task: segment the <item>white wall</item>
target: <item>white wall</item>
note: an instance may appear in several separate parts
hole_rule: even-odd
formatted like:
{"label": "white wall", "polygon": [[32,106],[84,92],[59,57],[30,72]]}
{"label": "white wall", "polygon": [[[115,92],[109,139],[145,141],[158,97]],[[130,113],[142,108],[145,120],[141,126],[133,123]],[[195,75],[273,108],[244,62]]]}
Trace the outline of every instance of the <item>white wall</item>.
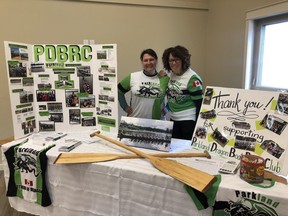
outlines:
{"label": "white wall", "polygon": [[9,98],[6,64],[4,54],[3,41],[7,40],[12,41],[28,43],[65,43],[69,44],[74,43],[78,44],[83,42],[83,39],[94,39],[98,43],[117,43],[118,51],[118,64],[119,80],[129,73],[141,69],[140,64],[139,55],[142,50],[150,47],[156,50],[160,59],[159,70],[161,67],[161,59],[162,53],[165,48],[179,44],[186,46],[194,53],[193,62],[195,68],[200,74],[204,71],[205,43],[207,10],[200,10],[164,7],[137,6],[133,5],[112,4],[84,1],[36,0],[0,0],[0,24],[1,28],[0,41],[0,89],[1,110],[0,115],[0,139],[13,136]]}
{"label": "white wall", "polygon": [[[179,7],[160,7],[164,0],[152,1],[137,1],[152,4],[159,3],[157,7],[139,5],[98,3],[103,1],[92,0],[88,1],[34,0],[0,0],[0,24],[1,28],[0,41],[0,102],[1,106],[0,119],[0,139],[13,136],[6,67],[3,44],[5,40],[28,43],[65,43],[69,44],[73,43],[80,44],[85,39],[93,39],[100,43],[118,43],[118,58],[119,80],[130,72],[140,69],[139,54],[144,49],[150,47],[157,51],[160,59],[164,49],[178,44],[186,46],[192,54],[192,68],[196,70],[204,80],[204,85],[242,88],[243,55],[244,49],[246,11],[262,6],[282,1],[268,0],[208,0],[208,9],[207,11],[207,0],[190,0],[189,6]],[[178,0],[168,1],[179,6]],[[192,9],[196,3],[198,9]],[[129,4],[134,1],[126,0]],[[158,67],[161,68],[161,60]]]}
{"label": "white wall", "polygon": [[246,12],[250,10],[270,4],[282,1],[268,0],[209,0],[209,11],[207,17],[207,34],[206,49],[204,79],[205,84],[209,85],[225,87],[242,88],[244,53],[244,49],[246,21]]}

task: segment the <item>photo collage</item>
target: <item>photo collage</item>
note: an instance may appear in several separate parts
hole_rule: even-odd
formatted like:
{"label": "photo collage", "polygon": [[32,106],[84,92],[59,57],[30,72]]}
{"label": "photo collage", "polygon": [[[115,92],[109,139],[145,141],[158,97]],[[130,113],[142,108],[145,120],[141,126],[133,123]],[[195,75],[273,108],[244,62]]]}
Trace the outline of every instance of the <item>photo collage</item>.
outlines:
{"label": "photo collage", "polygon": [[117,44],[90,45],[86,44],[78,45],[33,45],[6,41],[4,42],[10,93],[11,107],[12,112],[16,114],[13,118],[14,136],[20,138],[27,134],[40,131],[64,131],[68,128],[73,131],[86,130],[88,128],[109,131],[113,133],[118,133],[117,123],[118,119],[117,86]]}

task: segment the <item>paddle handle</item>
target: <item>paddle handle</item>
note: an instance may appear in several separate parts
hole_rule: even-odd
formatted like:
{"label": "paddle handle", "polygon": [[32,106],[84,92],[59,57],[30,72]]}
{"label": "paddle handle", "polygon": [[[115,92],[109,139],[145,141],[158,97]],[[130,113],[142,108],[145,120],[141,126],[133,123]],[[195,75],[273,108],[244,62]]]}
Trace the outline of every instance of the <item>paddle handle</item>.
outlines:
{"label": "paddle handle", "polygon": [[132,152],[144,158],[150,159],[148,158],[152,157],[148,155],[131,147],[128,146],[118,141],[105,136],[101,134],[100,135],[100,131],[97,131],[95,132],[91,134],[90,133],[90,137],[92,137],[96,136],[112,143],[123,148]]}
{"label": "paddle handle", "polygon": [[[120,159],[135,159],[142,158],[138,155],[134,154],[120,154],[100,153],[61,153],[56,159],[53,164],[61,164],[90,163],[102,162]],[[173,158],[192,157],[205,157],[209,158],[209,156],[210,156],[208,152],[200,153],[182,152],[184,153],[166,153],[148,154],[151,156],[165,158]]]}
{"label": "paddle handle", "polygon": [[[169,157],[173,158],[182,157],[205,157],[209,159],[211,158],[210,154],[206,151],[204,152],[196,153],[186,152],[188,153],[183,152],[179,153],[164,153],[148,154],[151,156],[165,158],[169,158]],[[139,158],[139,156],[137,155],[131,154],[128,154],[124,155],[118,155],[118,159],[126,159]]]}

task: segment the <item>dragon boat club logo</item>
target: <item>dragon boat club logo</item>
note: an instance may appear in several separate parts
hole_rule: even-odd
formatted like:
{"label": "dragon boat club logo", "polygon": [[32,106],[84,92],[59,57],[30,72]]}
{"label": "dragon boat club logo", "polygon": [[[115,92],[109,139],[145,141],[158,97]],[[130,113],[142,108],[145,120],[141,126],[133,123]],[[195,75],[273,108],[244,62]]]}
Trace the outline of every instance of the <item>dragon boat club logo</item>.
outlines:
{"label": "dragon boat club logo", "polygon": [[278,215],[275,209],[277,208],[280,203],[272,200],[273,199],[263,196],[263,195],[252,192],[245,192],[235,191],[236,195],[239,199],[236,201],[216,201],[214,207],[214,212],[213,216],[278,216]]}
{"label": "dragon boat club logo", "polygon": [[149,82],[144,82],[146,83],[142,83],[142,84],[137,91],[136,95],[142,97],[152,97],[157,98],[161,96],[161,90],[158,84]]}
{"label": "dragon boat club logo", "polygon": [[181,83],[177,82],[177,81],[172,80],[170,81],[171,85],[169,85],[166,91],[167,96],[171,101],[178,102],[183,101],[186,96],[187,95],[184,95],[180,87]]}
{"label": "dragon boat club logo", "polygon": [[[23,172],[28,173],[33,173],[35,177],[39,176],[40,172],[41,174],[41,169],[39,165],[38,165],[36,160],[29,154],[25,154],[23,153],[15,158],[14,167],[15,172],[17,170],[18,170],[23,173]],[[39,153],[39,151],[33,151],[32,154],[34,154],[38,155]],[[24,150],[22,149],[21,149],[22,151]]]}

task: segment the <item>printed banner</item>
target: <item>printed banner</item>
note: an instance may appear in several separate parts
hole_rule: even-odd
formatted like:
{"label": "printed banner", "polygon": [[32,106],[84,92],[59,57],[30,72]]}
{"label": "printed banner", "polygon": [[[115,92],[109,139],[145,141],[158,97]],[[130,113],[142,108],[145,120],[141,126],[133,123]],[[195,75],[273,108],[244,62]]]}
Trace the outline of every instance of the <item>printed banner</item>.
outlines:
{"label": "printed banner", "polygon": [[[217,200],[213,207],[213,216],[222,216],[241,215],[246,216],[251,215],[275,216],[286,215],[288,208],[287,209],[286,199],[282,197],[278,197],[272,194],[270,195],[269,193],[264,195],[256,191],[234,190],[227,188],[223,188],[217,195]],[[270,191],[273,191],[272,187]]]}
{"label": "printed banner", "polygon": [[41,44],[33,45],[4,41],[10,96],[14,130],[14,138],[20,138],[33,132],[44,131],[75,131],[91,129],[92,130],[96,129],[117,134],[118,130],[118,107],[117,84],[117,47],[115,44],[81,45],[45,45]]}
{"label": "printed banner", "polygon": [[225,158],[240,160],[241,154],[249,154],[261,156],[265,159],[265,168],[274,172],[287,176],[288,163],[287,162],[287,146],[288,128],[286,127],[288,122],[288,93],[282,92],[274,92],[238,89],[215,87],[207,87],[205,91],[205,95],[192,140],[192,148],[203,151],[206,150],[212,154],[215,154]]}

